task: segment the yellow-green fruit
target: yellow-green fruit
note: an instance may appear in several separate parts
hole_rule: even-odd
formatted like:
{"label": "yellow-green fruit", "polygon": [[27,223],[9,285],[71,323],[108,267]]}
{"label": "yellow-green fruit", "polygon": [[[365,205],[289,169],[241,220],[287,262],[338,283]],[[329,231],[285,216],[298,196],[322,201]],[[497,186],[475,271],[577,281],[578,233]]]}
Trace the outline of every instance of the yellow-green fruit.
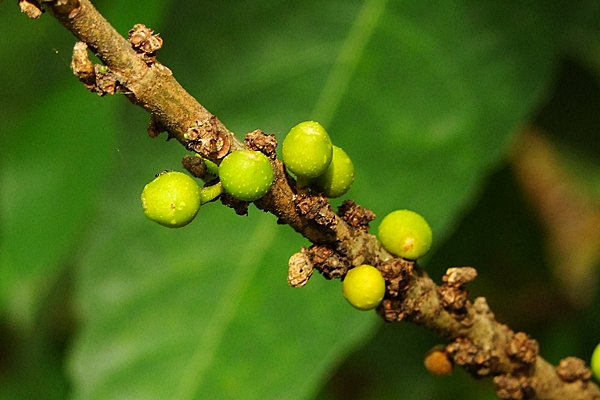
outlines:
{"label": "yellow-green fruit", "polygon": [[282,144],[282,155],[283,161],[287,168],[299,178],[313,179],[319,176],[328,168],[333,156],[333,146],[329,136],[326,131],[318,122],[312,121],[305,121],[293,127],[286,136]]}
{"label": "yellow-green fruit", "polygon": [[598,344],[593,352],[591,359],[591,363],[590,363],[592,371],[598,381],[600,381],[600,344]]}
{"label": "yellow-green fruit", "polygon": [[311,186],[320,191],[326,196],[330,198],[335,198],[343,196],[350,188],[354,180],[354,166],[350,158],[344,150],[339,147],[334,145],[333,148],[333,154],[331,162],[323,174],[322,174],[314,180]]}
{"label": "yellow-green fruit", "polygon": [[201,203],[200,188],[194,179],[184,173],[172,171],[163,173],[158,176],[144,187],[141,197],[142,207],[145,215],[150,219],[164,226],[172,228],[177,228],[185,226],[193,220],[198,212]]}
{"label": "yellow-green fruit", "polygon": [[258,199],[268,192],[273,183],[274,177],[274,173],[269,159],[262,153],[258,151],[248,150],[240,150],[229,154],[222,161],[219,167],[219,177],[224,189],[235,198],[244,201],[253,201]]}
{"label": "yellow-green fruit", "polygon": [[415,212],[408,210],[397,210],[387,215],[382,221],[378,230],[378,239],[385,249],[394,255],[402,257],[411,260],[415,260],[425,255],[430,249],[432,242],[432,231],[429,225],[423,217]]}
{"label": "yellow-green fruit", "polygon": [[363,264],[363,265],[350,269],[343,280],[342,287],[343,295],[350,304],[357,309],[364,311],[376,308],[381,302],[385,293],[385,281],[378,269],[370,265]]}

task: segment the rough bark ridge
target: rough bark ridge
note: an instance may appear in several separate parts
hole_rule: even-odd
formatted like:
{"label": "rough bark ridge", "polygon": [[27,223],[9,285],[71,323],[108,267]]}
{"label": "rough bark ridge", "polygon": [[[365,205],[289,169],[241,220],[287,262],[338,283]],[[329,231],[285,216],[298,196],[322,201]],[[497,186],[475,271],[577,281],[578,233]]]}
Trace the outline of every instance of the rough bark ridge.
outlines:
{"label": "rough bark ridge", "polygon": [[[386,296],[376,312],[387,322],[405,320],[419,324],[437,333],[450,343],[442,351],[451,362],[461,366],[476,377],[493,377],[497,395],[503,399],[600,400],[600,388],[590,380],[591,373],[582,360],[572,357],[562,360],[558,367],[554,367],[538,355],[538,344],[525,333],[513,331],[496,320],[484,297],[479,297],[472,303],[468,300],[465,285],[476,278],[476,270],[469,267],[448,269],[441,286],[436,285],[417,263],[394,257],[382,248],[374,236],[368,233],[369,224],[375,217],[374,213],[346,199],[336,213],[324,196],[298,192],[292,177],[288,175],[283,164],[275,158],[275,138],[258,130],[247,134],[244,142],[240,141],[221,122],[180,86],[169,69],[156,61],[156,52],[162,45],[162,39],[145,25],[135,25],[126,40],[101,16],[88,0],[19,0],[20,9],[30,18],[38,18],[45,9],[81,41],[75,45],[72,63],[73,72],[88,89],[101,95],[121,92],[134,104],[150,112],[149,136],[156,137],[163,131],[187,148],[217,163],[230,152],[242,148],[250,148],[264,152],[271,159],[275,174],[275,182],[268,194],[254,203],[258,208],[276,215],[281,223],[288,224],[314,244],[291,257],[289,283],[298,287],[304,285],[315,268],[327,279],[343,277],[349,268],[365,263],[373,264],[382,272],[387,284]],[[248,205],[224,195],[222,201],[244,215]],[[105,65],[93,65],[87,56],[90,49]],[[204,171],[203,166],[194,165],[194,171]]]}

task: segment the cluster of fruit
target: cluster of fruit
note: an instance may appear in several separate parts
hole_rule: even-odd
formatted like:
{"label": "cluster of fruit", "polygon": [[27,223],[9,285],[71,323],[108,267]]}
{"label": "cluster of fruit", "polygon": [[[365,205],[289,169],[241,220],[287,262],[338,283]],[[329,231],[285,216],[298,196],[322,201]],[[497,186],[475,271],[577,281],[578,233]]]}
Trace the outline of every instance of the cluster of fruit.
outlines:
{"label": "cluster of fruit", "polygon": [[228,154],[218,166],[209,160],[204,160],[208,173],[208,180],[218,177],[219,183],[201,188],[193,178],[181,172],[163,172],[144,187],[141,197],[143,211],[148,218],[166,227],[177,228],[185,226],[191,222],[197,214],[201,205],[213,200],[225,191],[238,200],[247,201],[254,201],[265,195],[273,184],[274,174],[270,161],[262,152],[250,150],[240,150]]}
{"label": "cluster of fruit", "polygon": [[[386,250],[396,256],[411,260],[415,260],[426,255],[432,245],[432,231],[429,225],[422,216],[413,211],[407,210],[398,210],[390,213],[380,223],[377,236],[379,241]],[[370,310],[375,308],[382,302],[385,292],[386,284],[379,270],[373,266],[364,264],[349,270],[342,283],[342,291],[344,296],[351,305],[360,310]]]}
{"label": "cluster of fruit", "polygon": [[282,157],[287,169],[295,175],[299,186],[307,186],[318,192],[322,193],[329,198],[335,198],[343,196],[350,188],[354,180],[354,166],[350,158],[343,149],[333,144],[327,132],[317,121],[305,121],[293,127],[286,136],[282,144]]}
{"label": "cluster of fruit", "polygon": [[[164,226],[174,228],[186,226],[195,218],[201,205],[215,199],[224,191],[239,200],[251,202],[260,198],[268,192],[273,184],[274,174],[271,162],[262,152],[250,150],[240,150],[228,154],[219,166],[205,159],[209,180],[219,177],[219,183],[201,188],[191,176],[178,172],[163,172],[144,187],[141,198],[143,211],[148,218]],[[331,198],[341,197],[349,190],[354,180],[354,165],[345,151],[334,145],[325,129],[318,122],[306,121],[293,127],[286,136],[282,144],[282,158],[287,169],[296,176],[298,186],[302,191],[306,188]],[[432,240],[431,229],[423,217],[410,210],[398,210],[387,215],[379,225],[378,240],[391,254],[411,260],[422,257],[429,251]],[[368,310],[375,308],[382,300],[385,293],[385,281],[378,269],[370,265],[362,265],[349,270],[343,281],[342,288],[344,297],[357,309]]]}
{"label": "cluster of fruit", "polygon": [[[200,188],[192,178],[180,172],[163,172],[145,187],[142,193],[142,205],[145,215],[150,219],[164,226],[175,228],[186,226],[194,219],[201,205],[219,196],[223,190],[238,200],[252,202],[264,196],[271,188],[274,178],[274,173],[270,160],[262,152],[250,150],[239,150],[229,154],[224,158],[219,166],[208,160],[204,160],[212,178],[219,178],[218,184]],[[333,145],[329,136],[323,127],[318,122],[306,121],[294,126],[286,136],[282,145],[282,154],[283,160],[289,171],[296,175],[300,186],[308,186],[330,198],[340,197],[348,191],[354,180],[354,167],[348,155],[340,148]]]}

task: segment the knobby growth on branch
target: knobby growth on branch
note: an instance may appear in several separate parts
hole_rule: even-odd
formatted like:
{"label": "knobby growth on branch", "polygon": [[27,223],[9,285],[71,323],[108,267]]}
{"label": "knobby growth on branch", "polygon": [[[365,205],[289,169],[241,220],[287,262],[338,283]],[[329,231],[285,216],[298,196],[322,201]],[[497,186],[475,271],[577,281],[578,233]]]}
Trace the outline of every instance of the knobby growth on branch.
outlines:
{"label": "knobby growth on branch", "polygon": [[[367,230],[375,214],[350,200],[345,200],[336,212],[322,195],[298,191],[295,182],[275,155],[276,142],[274,137],[257,130],[249,133],[242,142],[178,83],[169,69],[156,60],[156,53],[162,45],[162,39],[150,29],[140,24],[130,30],[128,39],[123,38],[99,13],[88,0],[19,0],[20,9],[31,18],[37,18],[46,10],[79,39],[73,50],[72,70],[87,89],[100,95],[122,93],[135,105],[150,112],[149,136],[155,137],[164,132],[181,143],[184,147],[217,164],[230,152],[246,148],[263,152],[272,162],[275,179],[270,191],[254,203],[259,209],[277,215],[280,224],[287,224],[314,244],[290,258],[289,281],[292,286],[303,286],[316,268],[327,279],[342,278],[350,268],[366,263],[376,266],[386,280],[386,295],[376,311],[385,322],[404,321],[414,322],[438,334],[449,342],[440,352],[447,360],[462,367],[477,378],[493,377],[497,395],[503,399],[545,399],[600,400],[600,389],[591,380],[591,373],[582,360],[572,357],[564,358],[556,368],[539,356],[538,343],[524,332],[516,332],[496,320],[485,299],[479,296],[472,302],[468,300],[465,285],[477,278],[477,271],[470,267],[449,268],[443,278],[443,284],[439,287],[416,262],[392,257]],[[184,166],[195,176],[202,177],[207,171],[199,157],[187,157],[183,161]],[[241,215],[247,212],[248,204],[223,194],[220,200]],[[102,61],[103,65],[95,65],[88,59],[88,48]]]}

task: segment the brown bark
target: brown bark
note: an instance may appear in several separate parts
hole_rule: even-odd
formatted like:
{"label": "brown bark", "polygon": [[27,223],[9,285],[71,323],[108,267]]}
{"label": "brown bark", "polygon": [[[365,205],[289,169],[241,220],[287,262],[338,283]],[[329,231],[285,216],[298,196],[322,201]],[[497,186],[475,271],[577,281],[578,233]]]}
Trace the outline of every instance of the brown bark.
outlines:
{"label": "brown bark", "polygon": [[[476,277],[476,271],[469,267],[448,269],[440,287],[414,262],[392,257],[368,231],[368,224],[376,215],[349,200],[345,201],[336,213],[324,196],[300,192],[280,161],[274,158],[275,138],[257,131],[248,134],[243,144],[215,117],[181,87],[169,69],[156,61],[155,56],[162,43],[160,38],[142,24],[129,31],[129,41],[121,37],[87,0],[46,0],[39,3],[105,63],[92,70],[80,44],[74,52],[73,71],[89,89],[102,95],[119,91],[125,94],[132,103],[146,109],[152,115],[148,133],[154,137],[164,130],[188,149],[217,162],[230,151],[246,147],[262,151],[271,158],[276,181],[268,194],[255,202],[257,207],[273,214],[314,243],[294,258],[297,282],[300,287],[314,267],[328,279],[343,277],[349,268],[365,263],[377,266],[386,280],[387,287],[386,296],[376,312],[387,322],[405,320],[420,324],[450,341],[444,351],[451,362],[464,368],[476,377],[493,376],[498,396],[504,399],[543,399],[600,400],[600,389],[590,379],[589,370],[580,359],[566,358],[557,369],[539,356],[537,342],[521,332],[516,333],[496,319],[482,296],[470,303],[464,286]],[[243,214],[247,209],[247,205],[224,196],[222,200]],[[30,9],[39,2],[30,0],[25,8]]]}

